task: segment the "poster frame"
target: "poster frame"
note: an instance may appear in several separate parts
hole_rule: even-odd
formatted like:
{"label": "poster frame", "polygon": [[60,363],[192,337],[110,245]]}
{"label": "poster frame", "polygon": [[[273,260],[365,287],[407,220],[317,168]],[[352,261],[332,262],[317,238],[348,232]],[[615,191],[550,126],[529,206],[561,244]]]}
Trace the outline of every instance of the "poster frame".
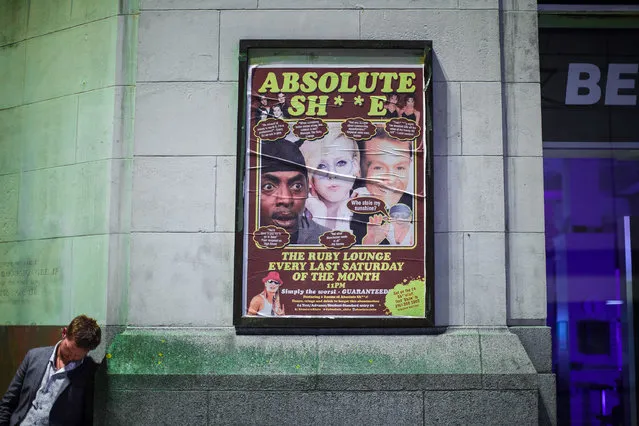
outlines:
{"label": "poster frame", "polygon": [[[249,333],[253,330],[269,329],[273,332],[289,333],[296,329],[359,329],[363,328],[378,329],[394,328],[398,329],[435,328],[434,222],[433,130],[433,86],[432,41],[380,40],[255,40],[239,40],[239,56],[237,134],[236,191],[235,208],[233,324],[238,332]],[[424,262],[426,277],[426,301],[427,313],[424,318],[388,317],[315,317],[303,318],[247,317],[242,315],[243,293],[243,251],[245,200],[244,201],[246,168],[247,126],[251,124],[246,122],[247,112],[247,89],[251,49],[329,49],[352,50],[354,57],[359,50],[422,50],[424,55],[424,99],[426,107],[425,116],[424,143],[425,205]]]}

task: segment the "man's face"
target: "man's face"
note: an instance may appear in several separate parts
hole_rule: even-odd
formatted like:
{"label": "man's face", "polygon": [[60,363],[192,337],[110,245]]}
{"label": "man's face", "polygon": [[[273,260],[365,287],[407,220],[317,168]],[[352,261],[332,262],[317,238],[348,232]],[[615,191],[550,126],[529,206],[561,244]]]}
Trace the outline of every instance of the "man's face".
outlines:
{"label": "man's face", "polygon": [[398,202],[408,185],[408,175],[410,167],[410,156],[408,152],[410,145],[405,142],[396,141],[380,138],[376,138],[366,142],[365,146],[364,159],[366,186],[369,191],[372,195],[385,201],[388,205],[392,205]]}
{"label": "man's face", "polygon": [[307,179],[301,172],[295,171],[282,171],[278,172],[269,172],[261,174],[260,219],[261,226],[274,225],[283,228],[291,234],[296,233],[298,229],[299,214],[303,211],[308,193]]}
{"label": "man's face", "polygon": [[277,280],[271,279],[270,279],[265,282],[265,288],[268,293],[275,293],[279,288],[281,284],[281,282]]}
{"label": "man's face", "polygon": [[279,93],[277,96],[279,104],[280,103],[284,103],[285,101],[285,95],[283,93]]}
{"label": "man's face", "polygon": [[64,336],[58,348],[58,355],[64,364],[65,366],[70,362],[75,361],[79,361],[85,357],[86,357],[89,351],[90,350],[78,347],[74,340],[68,336]]}

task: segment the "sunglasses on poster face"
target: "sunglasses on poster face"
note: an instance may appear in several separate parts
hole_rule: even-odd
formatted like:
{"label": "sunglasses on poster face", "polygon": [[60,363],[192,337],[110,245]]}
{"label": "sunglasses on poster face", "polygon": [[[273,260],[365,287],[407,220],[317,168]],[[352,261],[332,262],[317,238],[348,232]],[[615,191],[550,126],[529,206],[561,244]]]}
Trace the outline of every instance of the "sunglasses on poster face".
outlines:
{"label": "sunglasses on poster face", "polygon": [[282,285],[281,284],[280,282],[275,280],[270,279],[265,282],[268,284]]}

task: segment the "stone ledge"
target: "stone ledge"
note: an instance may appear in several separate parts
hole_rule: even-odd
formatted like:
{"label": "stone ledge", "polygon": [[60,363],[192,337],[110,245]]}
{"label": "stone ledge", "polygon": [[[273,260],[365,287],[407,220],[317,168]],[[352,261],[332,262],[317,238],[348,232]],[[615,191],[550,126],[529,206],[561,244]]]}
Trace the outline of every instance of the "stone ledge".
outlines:
{"label": "stone ledge", "polygon": [[537,374],[517,337],[506,330],[458,329],[435,335],[401,336],[396,335],[348,336],[238,336],[232,328],[208,329],[130,329],[116,336],[107,351],[106,374],[110,389],[221,390],[370,390],[414,391],[425,390],[496,389],[538,389]]}
{"label": "stone ledge", "polygon": [[508,329],[513,333],[517,335],[538,373],[552,373],[552,337],[550,327],[544,326],[512,326]]}
{"label": "stone ledge", "polygon": [[490,390],[406,392],[378,391],[363,392],[333,391],[237,391],[183,392],[159,390],[113,390],[108,397],[106,408],[95,419],[96,425],[130,425],[185,424],[246,425],[409,425],[413,426],[430,425],[537,425],[537,392],[529,390],[494,391]]}

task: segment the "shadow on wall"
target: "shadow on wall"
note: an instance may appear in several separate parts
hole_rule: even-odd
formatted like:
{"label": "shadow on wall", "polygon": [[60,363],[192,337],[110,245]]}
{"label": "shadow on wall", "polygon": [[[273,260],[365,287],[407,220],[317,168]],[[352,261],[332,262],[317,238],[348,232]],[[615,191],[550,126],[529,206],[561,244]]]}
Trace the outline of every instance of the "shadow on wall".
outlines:
{"label": "shadow on wall", "polygon": [[[449,91],[445,75],[438,58],[437,54],[433,51],[433,77],[431,81],[431,85],[433,92],[433,151],[434,155],[433,162],[435,176],[433,193],[434,199],[434,223],[442,226],[435,226],[435,265],[435,325],[447,325],[456,323],[450,311],[450,294],[453,290],[450,285],[450,276],[451,264],[454,260],[451,255],[451,234],[439,232],[448,229],[449,206],[447,200],[443,200],[442,193],[435,188],[448,188],[448,165],[444,153],[448,152],[446,147],[448,143],[446,135],[449,128],[449,107],[448,103]],[[437,75],[438,81],[434,80]]]}

